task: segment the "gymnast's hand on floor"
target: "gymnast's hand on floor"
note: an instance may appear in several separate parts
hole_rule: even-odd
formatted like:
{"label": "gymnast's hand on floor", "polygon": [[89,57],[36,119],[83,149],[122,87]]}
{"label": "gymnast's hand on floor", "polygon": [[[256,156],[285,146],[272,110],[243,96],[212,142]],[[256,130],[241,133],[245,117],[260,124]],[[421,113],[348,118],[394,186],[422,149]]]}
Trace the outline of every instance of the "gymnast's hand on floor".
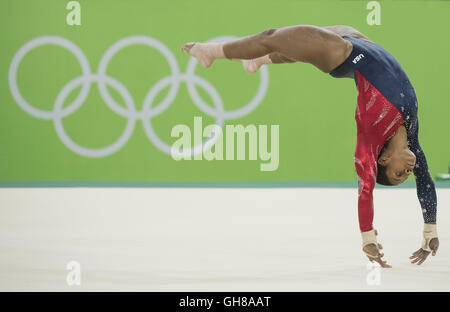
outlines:
{"label": "gymnast's hand on floor", "polygon": [[388,262],[381,259],[384,255],[384,253],[381,253],[375,244],[369,244],[365,246],[364,246],[363,250],[366,254],[369,260],[372,262],[374,261],[380,264],[381,267],[386,268],[392,268],[392,266],[386,263]]}
{"label": "gymnast's hand on floor", "polygon": [[425,261],[430,253],[434,256],[435,256],[439,247],[439,239],[437,237],[430,239],[429,247],[432,251],[427,251],[422,248],[421,248],[413,253],[410,257],[411,261],[411,263],[415,264],[420,265]]}

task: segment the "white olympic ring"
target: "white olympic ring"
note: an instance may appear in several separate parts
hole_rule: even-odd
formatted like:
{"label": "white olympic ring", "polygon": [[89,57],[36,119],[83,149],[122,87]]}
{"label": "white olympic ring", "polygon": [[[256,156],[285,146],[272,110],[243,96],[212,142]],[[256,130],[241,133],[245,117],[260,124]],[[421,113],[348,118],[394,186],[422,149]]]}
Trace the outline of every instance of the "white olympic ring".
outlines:
{"label": "white olympic ring", "polygon": [[[185,74],[180,72],[176,59],[170,50],[161,42],[153,38],[145,36],[134,36],[123,38],[111,46],[105,53],[100,61],[97,74],[91,73],[89,62],[80,48],[70,41],[64,38],[52,36],[44,36],[33,39],[21,47],[14,56],[9,69],[9,85],[13,98],[24,111],[37,118],[49,120],[53,120],[56,132],[58,136],[66,147],[78,154],[87,157],[104,157],[118,151],[126,144],[133,133],[137,120],[142,120],[145,132],[149,140],[164,153],[176,156],[194,155],[200,153],[211,146],[216,141],[220,134],[218,127],[222,127],[225,120],[241,118],[254,110],[262,101],[267,91],[268,85],[268,71],[266,67],[260,68],[260,84],[256,94],[248,104],[241,108],[231,111],[225,111],[222,99],[216,89],[207,81],[194,73],[198,61],[191,57]],[[20,62],[27,53],[38,46],[50,44],[60,46],[73,53],[80,64],[82,71],[82,75],[68,82],[57,95],[52,112],[36,108],[29,104],[20,93],[17,83],[17,73]],[[171,146],[161,140],[156,134],[152,127],[150,119],[164,112],[174,100],[178,92],[180,82],[186,82],[189,94],[196,106],[204,113],[215,118],[216,131],[200,145],[177,152],[172,151]],[[136,44],[149,46],[159,51],[168,61],[171,72],[170,76],[160,79],[146,94],[141,111],[136,111],[134,100],[124,85],[106,74],[107,66],[114,55],[120,50],[130,45]],[[63,126],[62,119],[70,115],[80,108],[88,96],[92,83],[97,83],[101,97],[112,111],[119,115],[128,119],[125,129],[117,141],[108,146],[96,149],[90,149],[77,144],[66,133]],[[209,95],[215,107],[210,106],[202,100],[195,87],[197,85],[201,86]],[[107,85],[117,91],[125,102],[126,109],[117,103],[108,92]],[[64,103],[71,92],[81,85],[81,91],[72,103],[63,108]],[[154,100],[160,91],[170,85],[170,89],[166,97],[159,103],[154,105]],[[237,37],[217,37],[208,42],[223,42]]]}

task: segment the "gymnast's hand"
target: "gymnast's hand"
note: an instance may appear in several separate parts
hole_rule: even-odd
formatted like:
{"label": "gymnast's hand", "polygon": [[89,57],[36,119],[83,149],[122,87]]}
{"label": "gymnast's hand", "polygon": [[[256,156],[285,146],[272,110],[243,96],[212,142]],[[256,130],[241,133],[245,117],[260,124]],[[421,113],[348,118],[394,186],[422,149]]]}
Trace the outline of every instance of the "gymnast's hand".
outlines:
{"label": "gymnast's hand", "polygon": [[369,244],[365,246],[364,246],[363,250],[371,262],[375,261],[375,262],[379,263],[381,267],[386,268],[392,268],[392,266],[386,263],[388,262],[381,259],[384,257],[384,253],[380,253],[379,249],[378,248],[375,244]]}
{"label": "gymnast's hand", "polygon": [[423,263],[431,252],[434,257],[436,255],[439,245],[436,222],[430,222],[428,223],[424,223],[423,234],[423,240],[421,248],[412,254],[411,258],[411,263],[419,265]]}
{"label": "gymnast's hand", "polygon": [[420,265],[426,260],[430,253],[434,256],[435,256],[439,247],[439,239],[436,237],[431,239],[429,243],[429,247],[432,251],[423,250],[425,249],[421,248],[413,253],[410,257],[411,261],[411,263],[415,264]]}

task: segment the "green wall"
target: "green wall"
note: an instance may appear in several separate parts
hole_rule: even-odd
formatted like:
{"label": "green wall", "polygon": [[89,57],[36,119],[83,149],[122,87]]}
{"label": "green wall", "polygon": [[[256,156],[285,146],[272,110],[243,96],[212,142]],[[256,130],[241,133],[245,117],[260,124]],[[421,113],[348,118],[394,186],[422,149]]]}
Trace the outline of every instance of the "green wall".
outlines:
{"label": "green wall", "polygon": [[[393,54],[408,74],[418,96],[421,144],[427,156],[432,175],[447,171],[450,159],[450,103],[447,95],[450,85],[450,46],[448,34],[450,27],[450,1],[381,1],[381,26],[370,26],[366,24],[367,1],[307,1],[289,0],[267,1],[257,0],[243,1],[129,0],[81,0],[81,26],[66,25],[66,1],[47,0],[33,1],[0,1],[0,119],[0,182],[76,181],[117,182],[223,182],[356,181],[353,158],[356,141],[355,109],[357,92],[351,79],[334,79],[307,64],[272,65],[268,67],[268,87],[264,98],[254,110],[241,118],[226,120],[225,124],[280,125],[280,162],[277,171],[260,171],[261,161],[176,161],[158,149],[146,136],[142,121],[137,120],[134,130],[124,146],[107,156],[94,158],[79,155],[63,144],[56,131],[54,121],[34,117],[23,110],[13,98],[8,79],[8,74],[13,57],[22,46],[33,39],[43,36],[57,36],[67,39],[80,48],[87,58],[92,73],[97,73],[101,58],[111,45],[128,36],[148,36],[161,42],[173,54],[181,73],[185,73],[189,60],[187,55],[180,52],[180,47],[188,41],[205,41],[218,36],[246,36],[273,27],[301,24],[311,24],[321,26],[343,24],[354,26]],[[18,87],[25,100],[35,108],[52,111],[58,94],[66,84],[82,74],[76,58],[68,50],[52,45],[44,45],[30,51],[23,59],[17,70]],[[119,138],[127,124],[127,119],[112,111],[102,99],[97,84],[93,83],[86,99],[78,110],[62,118],[65,131],[79,145],[93,149],[110,145]],[[137,111],[141,110],[146,94],[159,81],[171,73],[166,59],[156,50],[139,44],[119,50],[108,65],[106,72],[128,90]],[[260,83],[260,74],[248,75],[238,63],[221,60],[208,69],[197,67],[195,73],[216,89],[226,110],[234,110],[245,106],[255,94]],[[199,110],[190,97],[185,83],[181,83],[175,99],[165,111],[150,120],[154,131],[168,145],[176,140],[169,135],[175,124],[192,125],[194,116],[202,116],[204,124],[213,123],[215,119]],[[82,88],[78,87],[66,98],[64,108],[76,99]],[[126,107],[120,95],[110,87],[110,94],[122,107]],[[210,105],[214,102],[203,89],[198,88],[200,96]],[[156,97],[154,105],[164,99],[170,88],[166,87]]]}

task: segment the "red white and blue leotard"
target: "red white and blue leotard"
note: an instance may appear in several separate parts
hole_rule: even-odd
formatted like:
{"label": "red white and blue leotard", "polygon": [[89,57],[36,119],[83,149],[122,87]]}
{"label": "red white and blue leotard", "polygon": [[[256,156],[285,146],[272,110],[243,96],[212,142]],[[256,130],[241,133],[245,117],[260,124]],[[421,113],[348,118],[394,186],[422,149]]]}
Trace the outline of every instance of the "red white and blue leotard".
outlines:
{"label": "red white and blue leotard", "polygon": [[357,142],[354,160],[358,179],[358,211],[360,230],[364,232],[372,230],[373,214],[373,190],[375,186],[377,174],[377,162],[378,156],[383,146],[394,134],[400,125],[404,125],[407,132],[408,147],[416,155],[416,165],[413,171],[416,179],[417,193],[425,222],[435,222],[437,201],[435,187],[430,175],[424,153],[419,144],[418,135],[417,101],[414,89],[405,73],[394,57],[381,47],[369,41],[343,36],[343,38],[351,42],[353,46],[350,56],[338,67],[330,73],[335,78],[350,77],[355,79],[358,91],[357,105],[355,115],[357,126]]}

